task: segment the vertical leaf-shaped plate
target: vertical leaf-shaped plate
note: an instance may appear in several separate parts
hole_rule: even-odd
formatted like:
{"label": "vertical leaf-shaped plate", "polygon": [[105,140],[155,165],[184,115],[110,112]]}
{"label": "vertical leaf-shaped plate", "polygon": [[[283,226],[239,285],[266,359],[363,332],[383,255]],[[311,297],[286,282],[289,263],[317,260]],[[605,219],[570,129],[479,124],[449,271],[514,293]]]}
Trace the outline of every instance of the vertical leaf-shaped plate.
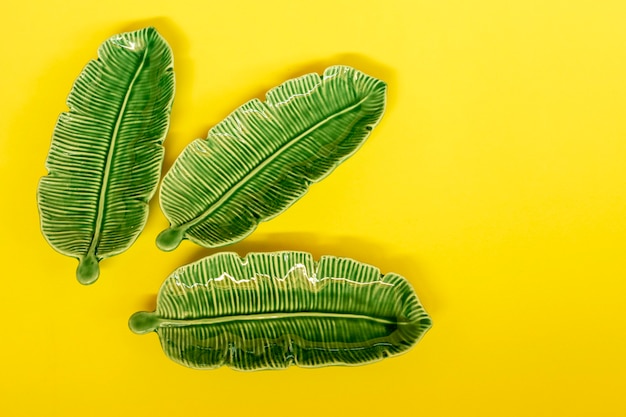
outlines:
{"label": "vertical leaf-shaped plate", "polygon": [[157,245],[164,250],[174,250],[184,238],[206,247],[219,247],[242,239],[252,232],[259,222],[268,220],[282,212],[302,196],[311,184],[321,180],[360,147],[381,118],[385,107],[386,87],[384,82],[347,66],[335,66],[327,69],[322,76],[310,74],[286,82],[268,92],[264,102],[254,99],[239,107],[224,120],[210,130],[206,139],[197,139],[186,147],[165,176],[160,191],[161,207],[171,226],[158,236]]}
{"label": "vertical leaf-shaped plate", "polygon": [[164,353],[176,362],[192,368],[209,369],[224,365],[241,370],[285,368],[292,364],[304,367],[315,367],[335,364],[354,365],[368,363],[405,352],[414,345],[431,326],[431,321],[410,285],[403,277],[392,273],[382,276],[379,269],[350,259],[325,256],[316,264],[310,254],[299,252],[252,253],[242,260],[234,253],[219,253],[178,269],[167,278],[158,295],[156,312],[137,312],[129,320],[131,330],[139,334],[157,331]]}
{"label": "vertical leaf-shaped plate", "polygon": [[54,130],[46,165],[49,174],[41,179],[38,190],[38,201],[42,231],[49,244],[59,252],[78,259],[77,279],[84,284],[93,283],[99,276],[99,260],[124,252],[133,243],[145,225],[148,212],[148,203],[154,193],[159,180],[164,152],[162,144],[168,129],[174,92],[173,52],[153,27],[136,31],[115,35],[99,46],[98,59],[89,62],[76,80],[67,100],[69,111],[61,114]]}

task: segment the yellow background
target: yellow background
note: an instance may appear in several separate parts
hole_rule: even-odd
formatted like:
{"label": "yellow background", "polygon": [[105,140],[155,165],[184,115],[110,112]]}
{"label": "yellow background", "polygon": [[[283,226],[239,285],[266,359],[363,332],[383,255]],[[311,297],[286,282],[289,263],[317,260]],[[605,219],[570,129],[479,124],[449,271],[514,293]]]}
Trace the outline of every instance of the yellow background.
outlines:
{"label": "yellow background", "polygon": [[[384,415],[443,416],[626,416],[626,255],[626,4],[622,1],[464,0],[370,1],[84,1],[12,2],[3,13],[0,142],[2,285],[0,289],[0,416],[112,416],[286,415],[309,416]],[[77,261],[54,252],[40,234],[35,194],[56,120],[76,76],[109,35],[154,24],[174,49],[177,89],[164,166],[167,170],[182,149],[241,104],[289,78],[337,64],[349,64],[388,82],[388,106],[383,120],[360,151],[278,218],[262,225],[248,239],[227,249],[240,252],[293,249],[351,257],[409,278],[435,325],[409,353],[368,366],[240,373],[229,369],[196,372],[169,361],[161,351],[156,335],[136,336],[127,329],[127,319],[134,311],[154,308],[154,297],[162,281],[176,267],[215,252],[185,242],[173,253],[159,252],[153,240],[167,224],[154,199],[146,229],[130,251],[101,263],[101,278],[95,285],[83,287],[73,278]]]}

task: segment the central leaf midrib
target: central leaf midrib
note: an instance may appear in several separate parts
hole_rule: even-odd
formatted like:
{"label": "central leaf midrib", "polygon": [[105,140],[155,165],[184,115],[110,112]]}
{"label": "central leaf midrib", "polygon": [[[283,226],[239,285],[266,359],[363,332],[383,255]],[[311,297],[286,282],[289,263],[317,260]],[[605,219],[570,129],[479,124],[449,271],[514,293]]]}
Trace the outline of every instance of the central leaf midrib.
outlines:
{"label": "central leaf midrib", "polygon": [[260,171],[270,164],[292,146],[312,132],[327,123],[333,120],[337,117],[349,112],[362,104],[369,97],[366,96],[356,103],[336,112],[317,123],[305,131],[299,134],[281,146],[274,152],[269,154],[266,158],[262,160],[247,174],[236,183],[215,202],[208,207],[205,211],[195,218],[179,225],[176,227],[188,229],[201,222],[220,207],[234,195],[238,190],[242,188]]}
{"label": "central leaf midrib", "polygon": [[95,254],[100,241],[100,234],[104,218],[104,209],[109,182],[109,175],[112,168],[113,158],[115,151],[115,147],[119,134],[121,123],[128,105],[131,92],[138,77],[144,66],[148,51],[148,46],[146,45],[141,59],[129,84],[121,106],[118,112],[113,132],[111,135],[110,144],[107,153],[107,158],[105,163],[97,209],[97,215],[94,227],[94,234],[89,249],[88,254]]}
{"label": "central leaf midrib", "polygon": [[280,312],[274,313],[269,312],[265,313],[261,313],[245,315],[231,315],[223,316],[182,319],[159,318],[159,327],[184,327],[191,326],[219,324],[242,321],[252,321],[275,320],[305,318],[334,318],[360,320],[365,320],[388,325],[405,325],[411,323],[407,321],[391,320],[365,315],[342,313],[316,312]]}

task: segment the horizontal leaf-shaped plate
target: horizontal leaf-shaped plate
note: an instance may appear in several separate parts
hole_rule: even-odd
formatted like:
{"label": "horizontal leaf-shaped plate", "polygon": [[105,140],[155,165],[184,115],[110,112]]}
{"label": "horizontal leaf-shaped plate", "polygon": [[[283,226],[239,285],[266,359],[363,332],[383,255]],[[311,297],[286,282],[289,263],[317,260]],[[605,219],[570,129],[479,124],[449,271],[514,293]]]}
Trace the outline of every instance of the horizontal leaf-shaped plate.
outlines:
{"label": "horizontal leaf-shaped plate", "polygon": [[299,252],[252,253],[242,260],[234,253],[219,253],[178,269],[167,278],[158,295],[156,312],[137,312],[129,320],[131,330],[139,334],[157,331],[166,356],[185,366],[206,369],[225,365],[242,370],[285,368],[292,364],[304,367],[313,367],[335,364],[353,365],[368,363],[405,352],[431,327],[431,321],[408,282],[400,276],[392,273],[382,276],[377,268],[349,259],[326,256],[316,264],[310,254]]}
{"label": "horizontal leaf-shaped plate", "polygon": [[67,100],[69,111],[61,114],[54,130],[46,165],[49,172],[39,183],[38,200],[42,233],[51,246],[59,252],[78,259],[77,279],[84,284],[93,283],[99,276],[99,260],[121,253],[131,246],[145,225],[148,213],[148,203],[155,191],[160,175],[164,151],[162,144],[168,129],[174,90],[174,76],[171,50],[163,38],[152,27],[137,31],[115,35],[100,46],[97,59],[89,62],[76,80]]}
{"label": "horizontal leaf-shaped plate", "polygon": [[291,205],[306,192],[310,184],[321,180],[361,146],[383,114],[386,96],[386,83],[347,66],[335,66],[327,69],[321,78],[318,74],[309,74],[286,82],[267,93],[265,102],[255,99],[244,104],[209,131],[207,139],[197,139],[185,148],[164,178],[160,191],[161,207],[171,226],[159,235],[156,245],[163,250],[174,250],[184,238],[206,247],[218,247],[240,240],[252,232],[259,222],[271,219]]}

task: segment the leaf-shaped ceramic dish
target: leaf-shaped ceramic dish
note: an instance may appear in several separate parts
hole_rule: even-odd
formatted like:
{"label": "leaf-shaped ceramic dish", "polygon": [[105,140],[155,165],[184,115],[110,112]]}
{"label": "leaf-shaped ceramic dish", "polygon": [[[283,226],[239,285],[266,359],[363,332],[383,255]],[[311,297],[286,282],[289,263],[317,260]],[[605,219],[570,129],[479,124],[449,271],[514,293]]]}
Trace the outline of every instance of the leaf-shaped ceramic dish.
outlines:
{"label": "leaf-shaped ceramic dish", "polygon": [[129,325],[133,332],[140,334],[157,331],[165,354],[176,362],[192,368],[207,369],[225,365],[241,370],[285,368],[292,364],[304,367],[315,367],[334,364],[354,365],[368,363],[405,352],[431,327],[431,321],[408,282],[400,276],[392,273],[382,276],[377,268],[346,258],[324,257],[316,264],[310,254],[299,252],[252,253],[242,260],[234,253],[219,253],[178,269],[167,278],[158,294],[156,312],[137,312],[130,318]]}
{"label": "leaf-shaped ceramic dish", "polygon": [[98,261],[120,253],[130,247],[144,227],[148,212],[148,203],[154,193],[159,180],[164,152],[162,145],[168,129],[174,90],[174,79],[172,53],[164,39],[152,27],[137,31],[113,36],[100,46],[97,59],[89,62],[76,80],[67,100],[69,111],[61,114],[55,127],[46,166],[49,172],[39,183],[38,200],[42,232],[52,247],[61,253],[78,259],[77,279],[84,284],[94,283],[99,274]]}
{"label": "leaf-shaped ceramic dish", "polygon": [[207,139],[197,139],[185,148],[164,178],[160,191],[161,207],[171,226],[160,234],[157,240],[158,247],[164,250],[174,250],[185,237],[204,247],[218,247],[240,240],[252,232],[259,222],[270,219],[286,209],[306,192],[310,184],[322,179],[360,147],[383,115],[386,95],[386,83],[346,66],[335,66],[327,69],[321,78],[318,74],[309,74],[286,82],[267,93],[265,103],[255,99],[243,105],[209,131]]}

